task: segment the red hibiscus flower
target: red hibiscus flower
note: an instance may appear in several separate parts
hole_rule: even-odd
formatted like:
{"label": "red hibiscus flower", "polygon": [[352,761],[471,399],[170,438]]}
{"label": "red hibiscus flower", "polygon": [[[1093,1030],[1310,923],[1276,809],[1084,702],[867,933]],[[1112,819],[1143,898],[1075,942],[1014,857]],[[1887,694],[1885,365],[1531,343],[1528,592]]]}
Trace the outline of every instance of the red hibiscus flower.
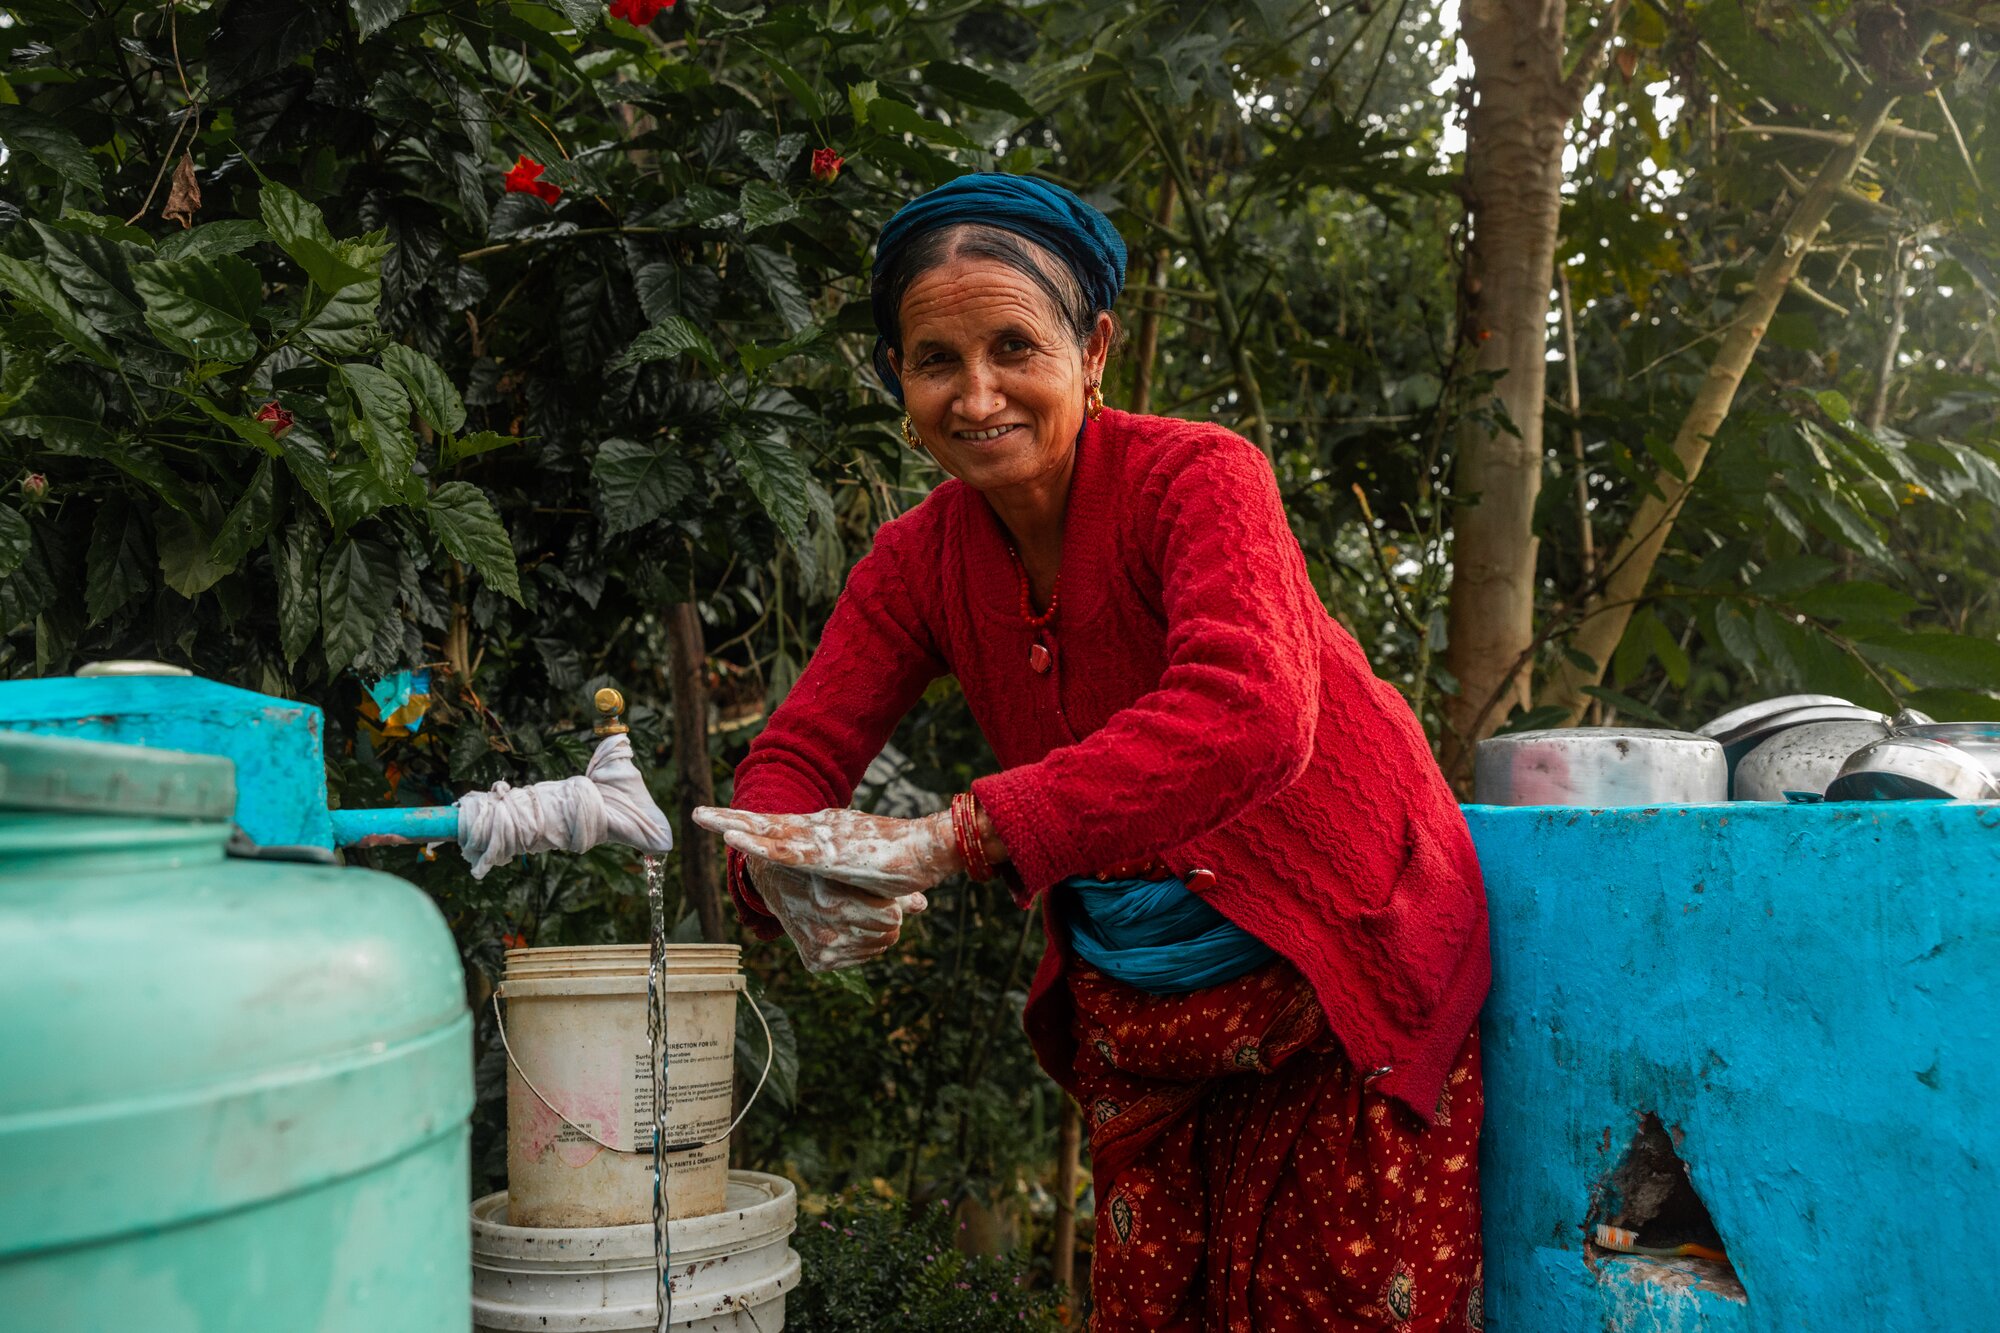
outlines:
{"label": "red hibiscus flower", "polygon": [[830,185],[836,180],[844,163],[844,158],[833,150],[824,148],[814,150],[811,160],[810,173],[814,180],[822,184]]}
{"label": "red hibiscus flower", "polygon": [[523,934],[511,932],[501,935],[501,943],[505,949],[523,949],[527,947],[527,940]]}
{"label": "red hibiscus flower", "polygon": [[294,425],[294,415],[282,408],[277,401],[270,401],[259,407],[253,416],[256,421],[264,423],[274,438],[280,437]]}
{"label": "red hibiscus flower", "polygon": [[676,0],[613,0],[608,9],[611,15],[637,27],[649,26],[661,12],[674,6]]}
{"label": "red hibiscus flower", "polygon": [[560,187],[539,179],[545,170],[545,166],[522,155],[504,177],[505,192],[533,194],[552,206],[563,193]]}

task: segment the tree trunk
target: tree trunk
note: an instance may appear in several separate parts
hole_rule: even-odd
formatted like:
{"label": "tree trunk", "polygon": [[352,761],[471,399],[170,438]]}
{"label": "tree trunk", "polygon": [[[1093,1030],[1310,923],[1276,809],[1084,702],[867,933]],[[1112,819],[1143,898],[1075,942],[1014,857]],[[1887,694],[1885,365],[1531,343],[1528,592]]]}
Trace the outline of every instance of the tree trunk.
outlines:
{"label": "tree trunk", "polygon": [[1494,393],[1512,429],[1482,418],[1468,418],[1459,430],[1454,489],[1466,502],[1455,516],[1446,662],[1460,689],[1447,703],[1448,730],[1443,749],[1446,772],[1462,777],[1476,742],[1503,722],[1515,702],[1526,706],[1529,696],[1528,650],[1534,631],[1536,539],[1532,522],[1541,483],[1548,313],[1560,217],[1564,133],[1598,65],[1619,10],[1606,15],[1571,75],[1563,72],[1565,0],[1465,0],[1461,33],[1474,61],[1476,103],[1469,114],[1465,188],[1471,224],[1464,279],[1462,336],[1475,340],[1475,371],[1499,376]]}
{"label": "tree trunk", "polygon": [[[1608,563],[1603,588],[1588,602],[1569,654],[1540,702],[1567,708],[1573,721],[1587,699],[1583,690],[1600,682],[1684,503],[1773,315],[1800,268],[1815,235],[1888,117],[1896,95],[1877,87],[1857,115],[1852,140],[1834,150],[1797,205],[1761,267],[1750,294],[1735,317],[1672,444],[1679,471],[1658,470]],[[1594,665],[1587,670],[1574,660],[1579,655]]]}
{"label": "tree trunk", "polygon": [[1870,431],[1879,431],[1885,424],[1901,341],[1906,324],[1907,248],[1899,236],[1892,245],[1889,279],[1890,297],[1890,323],[1879,354],[1871,399],[1864,417],[1864,422]]}
{"label": "tree trunk", "polygon": [[1567,374],[1566,406],[1573,422],[1570,442],[1575,474],[1573,480],[1576,499],[1582,582],[1587,587],[1595,575],[1596,559],[1589,491],[1589,476],[1584,438],[1580,420],[1582,405],[1574,308],[1570,284],[1566,271],[1558,270],[1557,275]]}
{"label": "tree trunk", "polygon": [[692,601],[673,604],[667,611],[669,660],[675,719],[675,746],[679,793],[677,840],[681,849],[684,899],[695,911],[706,943],[726,943],[729,939],[723,903],[719,854],[716,837],[693,823],[692,812],[697,806],[714,804],[713,772],[708,743],[709,691],[706,678],[706,649],[698,610]]}
{"label": "tree trunk", "polygon": [[1053,1284],[1060,1291],[1067,1292],[1073,1287],[1075,1272],[1076,1195],[1080,1166],[1081,1112],[1075,1100],[1061,1093],[1056,1190],[1056,1207],[1053,1241]]}
{"label": "tree trunk", "polygon": [[[1160,327],[1166,304],[1165,284],[1171,256],[1169,247],[1163,244],[1154,249],[1149,279],[1150,290],[1145,295],[1136,343],[1134,387],[1130,411],[1143,415],[1150,411]],[[1161,182],[1155,220],[1162,229],[1170,227],[1176,196],[1176,186],[1170,176]]]}

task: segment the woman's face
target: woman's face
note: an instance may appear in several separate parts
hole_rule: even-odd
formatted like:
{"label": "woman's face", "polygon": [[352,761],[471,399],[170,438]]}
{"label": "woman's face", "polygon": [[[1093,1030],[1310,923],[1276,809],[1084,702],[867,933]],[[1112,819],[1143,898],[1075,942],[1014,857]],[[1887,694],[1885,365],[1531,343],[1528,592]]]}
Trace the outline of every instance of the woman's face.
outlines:
{"label": "woman's face", "polygon": [[1082,423],[1088,387],[1100,380],[1110,341],[1111,321],[1106,314],[1087,345],[1081,348],[1048,296],[1031,278],[1004,264],[987,258],[967,257],[949,261],[920,275],[909,287],[901,307],[902,354],[891,359],[904,388],[905,405],[921,440],[945,470],[982,492],[1035,483],[1066,470]]}

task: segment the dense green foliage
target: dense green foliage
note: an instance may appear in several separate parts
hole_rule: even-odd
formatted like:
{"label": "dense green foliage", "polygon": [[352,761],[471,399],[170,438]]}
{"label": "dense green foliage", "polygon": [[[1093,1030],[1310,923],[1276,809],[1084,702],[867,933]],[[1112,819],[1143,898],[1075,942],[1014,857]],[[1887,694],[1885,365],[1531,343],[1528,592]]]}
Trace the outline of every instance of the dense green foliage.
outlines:
{"label": "dense green foliage", "polygon": [[1051,1298],[1028,1291],[1020,1266],[1004,1260],[966,1257],[955,1249],[949,1210],[864,1200],[840,1206],[818,1219],[803,1219],[794,1244],[815,1280],[798,1288],[787,1303],[787,1323],[809,1333],[874,1333],[889,1329],[921,1329],[931,1333],[1006,1333],[1018,1330],[1052,1330],[1065,1327]]}
{"label": "dense green foliage", "polygon": [[[1461,306],[1451,37],[1434,5],[1053,0],[1015,6],[853,0],[681,3],[644,30],[607,16],[601,0],[239,0],[6,4],[0,130],[0,662],[9,676],[65,671],[92,657],[151,656],[326,707],[337,798],[428,803],[470,788],[572,774],[589,754],[588,688],[609,679],[633,697],[636,740],[669,804],[672,744],[709,745],[719,779],[807,656],[843,574],[881,521],[917,502],[936,474],[904,449],[866,367],[865,271],[874,227],[911,193],[975,166],[1045,171],[1106,208],[1133,247],[1127,346],[1106,390],[1122,406],[1147,382],[1153,410],[1223,420],[1267,443],[1322,594],[1429,721],[1452,681],[1436,666],[1449,564],[1451,426],[1489,401],[1460,352],[1478,321]],[[2000,489],[2000,92],[1993,32],[1961,23],[1934,60],[1937,94],[1914,92],[1784,306],[1606,683],[1605,710],[1684,723],[1789,684],[1990,716],[2000,668],[1990,570]],[[1622,51],[1576,128],[1562,263],[1576,300],[1582,459],[1597,550],[1616,541],[1790,197],[1860,93],[1850,66],[1886,31],[1867,5],[1712,1],[1631,7]],[[805,978],[783,944],[751,947],[749,964],[795,1040],[738,1151],[826,1190],[879,1176],[901,1193],[1046,1201],[1057,1093],[1033,1068],[1017,1020],[1040,932],[995,890],[952,884],[861,988]],[[612,849],[509,867],[474,885],[455,855],[372,854],[430,889],[453,921],[482,1003],[508,933],[542,944],[640,939],[644,906],[631,857]],[[1562,654],[1566,612],[1587,582],[1560,359],[1540,529],[1546,662]],[[906,784],[949,793],[993,762],[944,681],[896,738]],[[698,606],[723,707],[712,738],[666,736],[665,605]],[[369,680],[419,664],[435,671],[435,703],[417,737],[379,738],[356,718]],[[483,1056],[479,1173],[496,1175],[497,1052]],[[504,188],[524,155],[557,197]],[[846,159],[830,182],[809,170],[819,148]],[[1141,356],[1148,309],[1158,310],[1158,356]]]}

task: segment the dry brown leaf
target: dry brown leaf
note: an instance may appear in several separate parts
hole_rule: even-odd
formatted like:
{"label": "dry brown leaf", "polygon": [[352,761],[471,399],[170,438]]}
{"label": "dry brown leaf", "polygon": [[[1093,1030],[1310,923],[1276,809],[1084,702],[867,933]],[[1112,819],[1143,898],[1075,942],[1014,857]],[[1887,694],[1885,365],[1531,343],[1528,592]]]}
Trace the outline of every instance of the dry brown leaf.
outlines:
{"label": "dry brown leaf", "polygon": [[162,219],[178,221],[184,230],[191,227],[202,202],[201,192],[197,182],[191,154],[184,153],[174,169],[168,200],[161,213]]}

